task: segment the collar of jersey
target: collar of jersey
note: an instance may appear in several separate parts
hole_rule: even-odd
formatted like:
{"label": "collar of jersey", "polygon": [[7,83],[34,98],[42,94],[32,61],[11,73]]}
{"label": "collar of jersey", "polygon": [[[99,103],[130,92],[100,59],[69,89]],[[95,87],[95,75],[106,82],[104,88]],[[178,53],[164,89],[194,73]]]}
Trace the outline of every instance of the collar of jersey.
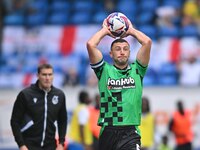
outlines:
{"label": "collar of jersey", "polygon": [[116,69],[122,72],[125,72],[131,69],[130,65],[128,65],[123,69],[118,68],[117,66],[113,65]]}

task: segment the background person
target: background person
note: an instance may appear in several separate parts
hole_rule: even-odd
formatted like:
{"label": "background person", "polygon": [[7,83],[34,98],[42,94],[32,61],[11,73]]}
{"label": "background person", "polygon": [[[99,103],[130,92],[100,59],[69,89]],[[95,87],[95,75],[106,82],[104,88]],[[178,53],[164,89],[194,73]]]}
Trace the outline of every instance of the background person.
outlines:
{"label": "background person", "polygon": [[[53,67],[49,64],[43,64],[38,67],[38,73],[37,75],[38,79],[36,83],[22,90],[18,95],[13,108],[11,119],[11,125],[14,137],[20,149],[21,150],[63,150],[64,148],[65,135],[66,135],[67,121],[66,100],[63,91],[57,88],[52,85],[53,79]],[[55,122],[57,121],[58,130],[59,138],[59,143],[57,147],[55,137],[56,129]]]}
{"label": "background person", "polygon": [[69,137],[71,141],[72,139],[72,144],[69,144],[68,150],[73,150],[73,145],[77,145],[78,149],[83,150],[91,150],[93,141],[92,134],[90,127],[90,118],[89,105],[91,102],[88,92],[84,91],[81,91],[79,94],[79,103],[78,105],[73,112],[73,113],[70,126]]}
{"label": "background person", "polygon": [[142,99],[142,112],[141,125],[139,126],[141,133],[141,142],[142,150],[148,150],[153,148],[154,144],[154,140],[155,126],[155,119],[152,113],[151,114],[150,106],[150,102],[148,98],[143,96]]}
{"label": "background person", "polygon": [[174,134],[176,141],[176,150],[192,150],[193,133],[192,128],[191,112],[190,111],[185,109],[182,101],[180,99],[177,103],[177,111],[174,112],[171,120],[169,126],[169,130]]}

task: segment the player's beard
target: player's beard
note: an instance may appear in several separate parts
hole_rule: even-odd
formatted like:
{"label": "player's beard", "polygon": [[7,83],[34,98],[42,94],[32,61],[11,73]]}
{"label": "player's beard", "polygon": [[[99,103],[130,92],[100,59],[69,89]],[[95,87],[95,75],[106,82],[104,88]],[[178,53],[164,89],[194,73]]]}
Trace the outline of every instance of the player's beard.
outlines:
{"label": "player's beard", "polygon": [[115,64],[118,66],[124,66],[128,64],[128,59],[126,58],[122,58],[124,59],[114,59]]}

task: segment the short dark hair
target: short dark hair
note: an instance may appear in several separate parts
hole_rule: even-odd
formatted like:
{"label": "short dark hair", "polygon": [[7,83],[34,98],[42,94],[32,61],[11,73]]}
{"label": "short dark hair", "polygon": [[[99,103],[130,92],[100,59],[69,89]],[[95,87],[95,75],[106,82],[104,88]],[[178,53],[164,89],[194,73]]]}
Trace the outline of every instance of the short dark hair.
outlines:
{"label": "short dark hair", "polygon": [[80,91],[79,96],[79,102],[82,103],[87,103],[88,98],[89,96],[88,92],[84,91]]}
{"label": "short dark hair", "polygon": [[184,115],[184,106],[183,101],[179,99],[177,102],[177,108],[179,112],[183,115]]}
{"label": "short dark hair", "polygon": [[129,44],[125,39],[120,38],[115,40],[111,43],[111,48],[109,49],[112,49],[113,45],[118,42],[121,43],[125,42]]}
{"label": "short dark hair", "polygon": [[40,64],[38,67],[37,71],[38,75],[40,73],[42,69],[52,69],[53,71],[53,69],[52,65],[48,64]]}
{"label": "short dark hair", "polygon": [[142,105],[146,104],[146,110],[141,110],[144,112],[148,113],[152,110],[150,110],[150,105],[149,98],[145,96],[143,96],[142,99]]}

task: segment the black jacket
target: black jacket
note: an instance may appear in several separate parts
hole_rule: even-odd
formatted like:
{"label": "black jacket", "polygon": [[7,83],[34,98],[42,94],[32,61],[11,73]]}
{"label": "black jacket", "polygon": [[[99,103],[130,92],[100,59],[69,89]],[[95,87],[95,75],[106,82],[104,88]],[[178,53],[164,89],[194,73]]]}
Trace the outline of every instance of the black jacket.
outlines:
{"label": "black jacket", "polygon": [[13,110],[11,118],[11,125],[14,136],[17,143],[19,147],[25,145],[30,149],[34,149],[33,145],[36,149],[41,147],[45,149],[55,149],[56,144],[55,143],[55,137],[56,129],[55,122],[57,121],[58,130],[59,136],[59,142],[64,144],[65,139],[67,124],[67,115],[65,97],[64,93],[59,89],[52,86],[51,90],[48,93],[42,90],[38,87],[38,81],[36,84],[32,84],[30,87],[26,88],[19,93],[16,100],[14,104]]}

